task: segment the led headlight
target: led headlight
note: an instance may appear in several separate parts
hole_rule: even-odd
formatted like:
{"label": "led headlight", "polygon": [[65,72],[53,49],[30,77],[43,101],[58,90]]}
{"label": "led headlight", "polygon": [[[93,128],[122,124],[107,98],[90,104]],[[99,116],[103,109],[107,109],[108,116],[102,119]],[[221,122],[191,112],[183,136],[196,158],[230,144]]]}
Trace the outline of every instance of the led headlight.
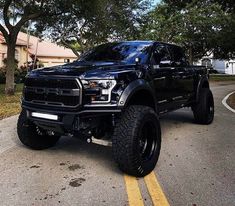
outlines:
{"label": "led headlight", "polygon": [[116,80],[82,80],[82,83],[85,90],[85,95],[90,96],[92,104],[93,103],[107,103],[111,101],[111,93],[116,84]]}

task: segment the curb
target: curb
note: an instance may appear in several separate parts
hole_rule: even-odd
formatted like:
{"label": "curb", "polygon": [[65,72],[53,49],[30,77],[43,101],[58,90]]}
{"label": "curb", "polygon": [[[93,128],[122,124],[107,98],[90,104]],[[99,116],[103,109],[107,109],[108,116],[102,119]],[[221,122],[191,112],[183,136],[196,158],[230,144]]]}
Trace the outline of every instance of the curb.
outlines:
{"label": "curb", "polygon": [[232,108],[227,104],[227,100],[231,94],[232,95],[234,92],[235,94],[235,91],[231,93],[226,96],[222,101],[222,103],[226,108],[234,113],[235,113],[235,110]]}

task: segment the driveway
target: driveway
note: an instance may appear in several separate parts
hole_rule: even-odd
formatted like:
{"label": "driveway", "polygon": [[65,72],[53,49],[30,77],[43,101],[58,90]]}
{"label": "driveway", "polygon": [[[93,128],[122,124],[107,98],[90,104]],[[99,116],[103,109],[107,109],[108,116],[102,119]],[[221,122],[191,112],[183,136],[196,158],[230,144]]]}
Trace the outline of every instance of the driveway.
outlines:
{"label": "driveway", "polygon": [[146,186],[147,178],[136,179],[138,183],[129,191],[126,185],[128,178],[118,170],[112,158],[111,148],[98,145],[88,144],[72,138],[63,137],[55,148],[42,151],[33,151],[26,148],[17,140],[16,129],[17,115],[0,121],[0,205],[8,206],[33,205],[114,205],[128,205],[131,199],[130,191],[136,191],[132,195],[139,193],[142,202],[146,205],[154,204],[154,194],[157,198],[162,190],[170,205],[183,206],[235,205],[235,114],[223,106],[221,102],[224,97],[235,89],[235,84],[221,83],[212,83],[212,89],[215,100],[215,119],[213,124],[208,126],[194,124],[191,109],[182,109],[167,115],[161,119],[162,133],[162,148],[160,158],[154,172],[161,187],[155,194],[151,193]]}

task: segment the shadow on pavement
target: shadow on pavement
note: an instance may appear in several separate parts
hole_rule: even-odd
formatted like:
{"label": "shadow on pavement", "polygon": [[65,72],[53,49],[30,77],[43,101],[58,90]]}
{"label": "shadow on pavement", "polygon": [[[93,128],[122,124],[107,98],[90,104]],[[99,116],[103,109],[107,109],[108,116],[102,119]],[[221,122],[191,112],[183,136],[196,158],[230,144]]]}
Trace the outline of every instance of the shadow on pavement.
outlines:
{"label": "shadow on pavement", "polygon": [[192,109],[186,108],[183,109],[169,113],[161,117],[160,120],[161,123],[175,123],[173,124],[182,123],[186,123],[195,124],[193,114],[191,110]]}

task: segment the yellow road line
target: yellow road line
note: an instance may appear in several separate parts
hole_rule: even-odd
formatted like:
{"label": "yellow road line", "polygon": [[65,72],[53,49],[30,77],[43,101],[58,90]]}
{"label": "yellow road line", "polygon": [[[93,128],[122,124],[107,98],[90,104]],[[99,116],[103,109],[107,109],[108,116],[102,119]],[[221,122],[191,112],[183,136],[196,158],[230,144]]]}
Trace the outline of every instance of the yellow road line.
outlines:
{"label": "yellow road line", "polygon": [[157,180],[156,176],[155,176],[154,172],[151,172],[150,174],[144,177],[144,179],[148,189],[150,195],[154,206],[170,206],[167,200],[167,199],[164,194],[160,185]]}
{"label": "yellow road line", "polygon": [[125,175],[124,176],[125,181],[126,185],[126,188],[128,196],[129,206],[144,206],[144,204],[141,193],[139,188],[137,179],[134,177],[129,176]]}

